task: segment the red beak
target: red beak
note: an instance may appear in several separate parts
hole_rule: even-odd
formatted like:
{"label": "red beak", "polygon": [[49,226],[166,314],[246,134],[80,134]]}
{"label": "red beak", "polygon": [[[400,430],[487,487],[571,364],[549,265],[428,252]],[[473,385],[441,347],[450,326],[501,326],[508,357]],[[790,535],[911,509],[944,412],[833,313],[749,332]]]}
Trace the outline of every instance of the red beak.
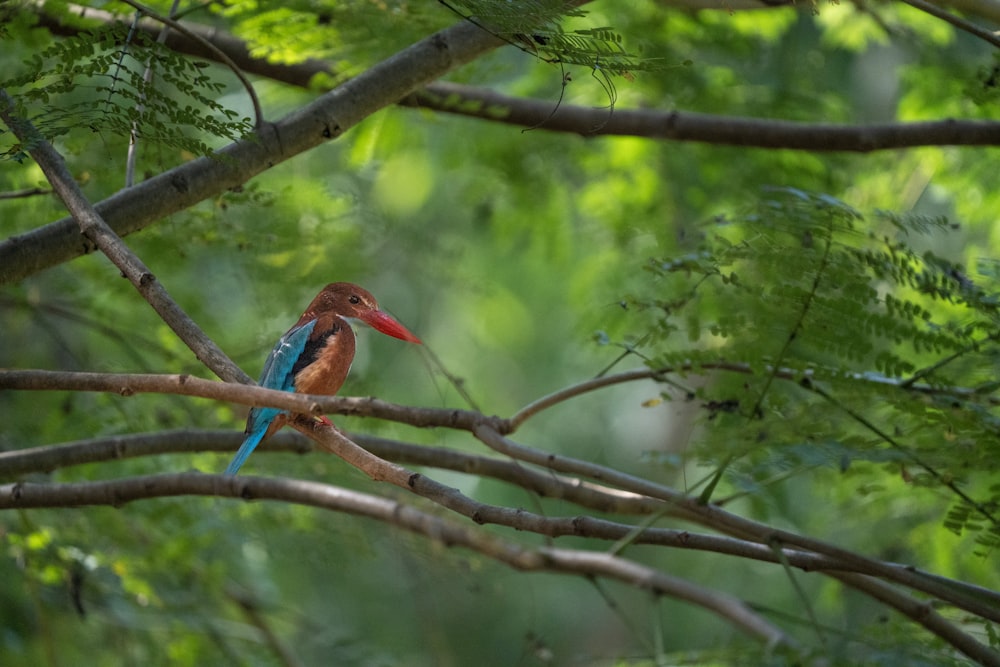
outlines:
{"label": "red beak", "polygon": [[359,316],[360,319],[378,331],[386,335],[412,343],[421,344],[422,341],[391,316],[380,310],[371,310]]}

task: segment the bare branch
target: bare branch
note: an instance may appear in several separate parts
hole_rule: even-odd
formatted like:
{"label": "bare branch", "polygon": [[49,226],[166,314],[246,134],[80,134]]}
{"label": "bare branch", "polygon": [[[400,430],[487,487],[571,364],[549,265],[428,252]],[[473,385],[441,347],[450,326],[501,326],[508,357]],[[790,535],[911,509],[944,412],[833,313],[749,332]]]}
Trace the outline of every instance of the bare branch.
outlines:
{"label": "bare branch", "polygon": [[[508,419],[508,432],[514,432],[530,418],[543,411],[579,395],[617,384],[647,379],[660,381],[670,374],[716,370],[751,375],[756,371],[748,365],[737,362],[704,362],[697,364],[686,364],[670,367],[631,370],[612,375],[601,376],[570,385],[533,401],[522,408]],[[990,405],[1000,405],[1000,397],[980,394],[973,388],[922,384],[872,373],[855,373],[850,376],[855,382],[883,387],[892,387],[924,395],[950,396],[972,401],[978,401]],[[812,378],[814,373],[806,373],[786,368],[766,369],[777,379],[799,383],[805,378]]]}
{"label": "bare branch", "polygon": [[[188,375],[164,374],[101,373],[39,370],[0,370],[0,389],[47,391],[65,390],[111,392],[126,396],[148,392],[194,396],[258,407],[275,407],[306,415],[337,414],[384,419],[421,427],[441,427],[471,431],[484,422],[501,435],[513,433],[530,417],[579,395],[617,384],[642,380],[658,380],[670,374],[715,370],[747,374],[754,372],[748,365],[735,362],[715,362],[649,369],[640,369],[583,381],[534,400],[507,419],[470,410],[443,408],[424,408],[394,404],[371,397],[311,396],[235,383],[221,383]],[[900,380],[867,373],[852,376],[855,381],[890,387],[925,395],[951,396],[996,405],[1000,402],[996,397],[977,394],[974,389],[933,385],[909,384]],[[775,378],[800,383],[804,374],[790,369],[777,369]]]}
{"label": "bare branch", "polygon": [[654,379],[675,371],[671,369],[656,370],[644,369],[638,369],[617,374],[598,377],[569,386],[535,400],[519,410],[510,418],[510,431],[514,432],[518,428],[529,418],[553,406],[585,393],[617,384],[645,379]]}
{"label": "bare branch", "polygon": [[[860,572],[893,581],[937,597],[984,618],[1000,622],[1000,594],[977,587],[937,577],[906,567],[877,561],[818,540],[745,519],[654,482],[607,467],[520,445],[502,436],[497,429],[509,426],[509,421],[468,411],[400,406],[369,398],[305,396],[245,385],[208,381],[186,376],[126,375],[25,371],[0,371],[0,388],[35,389],[72,388],[106,391],[126,381],[126,394],[136,391],[170,391],[256,405],[270,405],[303,414],[336,413],[382,418],[422,426],[434,426],[472,431],[480,440],[503,455],[559,473],[593,479],[597,484],[550,475],[546,483],[539,474],[508,469],[496,476],[544,495],[563,498],[594,509],[624,513],[662,513],[676,516],[744,540],[766,546],[769,553],[771,544],[790,545],[828,559],[818,569],[830,567]],[[292,424],[320,441],[323,446],[378,481],[388,481],[475,520],[517,527],[530,517],[539,531],[551,535],[579,534],[579,523],[547,524],[546,519],[519,511],[483,505],[427,478],[380,458],[386,456],[401,461],[448,468],[432,453],[417,454],[410,448],[378,439],[362,441],[374,446],[367,452],[337,432],[317,429],[312,422]],[[149,447],[144,454],[197,450],[195,446],[176,447],[158,436],[148,436],[151,440],[132,444],[116,438],[100,442],[101,453],[81,454],[82,442],[63,446],[68,459],[56,459],[43,448],[0,454],[0,464],[24,470],[46,470],[99,457],[112,458],[139,455],[134,447]],[[453,470],[472,464],[496,472],[500,462],[471,461],[454,452],[447,452]],[[605,527],[607,539],[621,539],[630,527]],[[642,378],[644,372],[621,373],[621,380]],[[683,541],[679,536],[664,534],[651,540]],[[304,452],[304,446],[288,443],[280,446]],[[794,564],[807,569],[820,566],[799,561]],[[226,449],[230,451],[239,444],[236,434]],[[596,386],[588,381],[577,387],[590,390]],[[573,387],[550,396],[572,394]],[[219,445],[206,445],[206,449],[219,449]]]}
{"label": "bare branch", "polygon": [[[543,475],[512,462],[501,461],[425,445],[412,445],[356,433],[350,438],[376,456],[402,462],[452,470],[509,481],[545,497],[559,498],[592,509],[619,514],[662,514],[665,505],[661,502],[584,483],[574,479]],[[148,455],[202,451],[231,451],[240,445],[243,436],[231,431],[178,431],[107,438],[0,453],[0,470],[11,476],[44,471],[78,464]],[[502,509],[480,504],[476,518],[485,523],[494,518],[510,517],[510,521],[496,521],[519,531],[530,531],[552,537],[571,535],[613,541],[631,538],[631,543],[711,552],[774,563],[778,562],[775,552],[770,546],[724,536],[701,534],[685,530],[646,527],[636,533],[636,526],[586,516],[550,517],[519,511],[503,513]],[[849,566],[832,558],[804,551],[785,549],[782,553],[791,565],[805,571],[848,571]],[[262,444],[263,451],[288,451],[304,453],[312,450],[312,442],[298,434],[284,432]],[[900,575],[917,575],[911,567],[893,566]],[[546,488],[538,489],[540,480],[547,480]],[[958,582],[942,579],[942,583],[954,586]]]}
{"label": "bare branch", "polygon": [[[617,514],[653,514],[664,510],[664,503],[642,496],[524,466],[515,461],[504,460],[423,444],[412,444],[360,433],[352,433],[349,437],[374,455],[400,463],[445,469],[479,477],[488,477],[514,484],[542,497],[565,500],[592,510]],[[147,456],[214,451],[230,454],[239,447],[245,435],[234,430],[212,431],[187,429],[96,438],[74,442],[0,452],[0,475],[8,479],[32,473],[42,473],[78,465]],[[283,431],[259,445],[259,451],[304,454],[314,451],[313,441],[295,432]]]}
{"label": "bare branch", "polygon": [[553,101],[517,98],[490,90],[442,82],[402,99],[401,104],[431,109],[529,128],[578,134],[582,136],[632,136],[656,139],[748,147],[826,152],[867,152],[923,146],[966,145],[1000,145],[1000,122],[947,119],[936,121],[863,125],[842,125],[714,115],[687,111],[650,109],[634,110],[617,108],[610,118],[605,109],[563,105],[553,112]]}
{"label": "bare branch", "polygon": [[386,419],[421,427],[443,427],[471,431],[476,422],[487,421],[503,432],[507,432],[506,422],[497,417],[488,417],[473,411],[453,409],[409,407],[390,403],[369,397],[350,397],[300,394],[237,383],[225,383],[184,375],[156,374],[120,374],[27,370],[0,370],[0,389],[33,390],[53,391],[58,390],[93,391],[117,393],[123,396],[150,392],[175,394],[229,401],[255,407],[274,407],[305,415],[338,414]]}
{"label": "bare branch", "polygon": [[967,15],[981,18],[993,23],[1000,23],[1000,3],[996,0],[936,0],[933,4],[946,6],[960,11]]}
{"label": "bare branch", "polygon": [[529,549],[510,541],[499,538],[482,529],[457,524],[397,501],[323,484],[293,480],[190,474],[146,476],[114,481],[66,484],[16,484],[0,486],[0,509],[102,505],[118,506],[136,500],[167,496],[196,495],[238,498],[249,500],[280,500],[375,519],[450,546],[464,547],[517,569],[610,578],[701,606],[766,643],[793,644],[785,634],[736,598],[700,587],[622,558],[567,549]]}
{"label": "bare branch", "polygon": [[[465,547],[521,570],[541,570],[611,578],[702,606],[747,632],[767,642],[790,643],[790,639],[735,598],[702,588],[623,558],[606,554],[565,549],[543,548],[533,551],[485,532],[450,522],[400,502],[323,484],[293,480],[215,476],[196,474],[168,474],[101,482],[66,484],[16,484],[0,486],[0,509],[97,505],[118,506],[138,499],[185,495],[239,497],[249,500],[281,500],[376,519],[452,546]],[[920,623],[967,655],[986,665],[996,665],[996,655],[935,613],[924,603],[918,603],[867,577],[849,573],[831,573],[847,584],[871,594]]]}

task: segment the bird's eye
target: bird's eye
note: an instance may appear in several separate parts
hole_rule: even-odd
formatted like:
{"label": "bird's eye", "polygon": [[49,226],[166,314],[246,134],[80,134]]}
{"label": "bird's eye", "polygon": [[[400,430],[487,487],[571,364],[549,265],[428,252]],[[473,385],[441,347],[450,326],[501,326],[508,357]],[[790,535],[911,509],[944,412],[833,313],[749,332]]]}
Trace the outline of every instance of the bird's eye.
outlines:
{"label": "bird's eye", "polygon": [[356,305],[360,303],[361,302],[361,298],[359,296],[355,295],[351,295],[350,297],[349,295],[349,302],[352,304]]}

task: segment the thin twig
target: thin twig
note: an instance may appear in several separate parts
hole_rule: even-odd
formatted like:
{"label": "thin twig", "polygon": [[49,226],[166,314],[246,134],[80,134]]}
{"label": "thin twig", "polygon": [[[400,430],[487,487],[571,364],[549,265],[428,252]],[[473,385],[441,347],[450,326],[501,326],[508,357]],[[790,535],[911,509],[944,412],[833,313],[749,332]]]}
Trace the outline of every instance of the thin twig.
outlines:
{"label": "thin twig", "polygon": [[[746,363],[719,361],[711,362],[690,363],[647,369],[638,369],[586,380],[563,388],[537,399],[526,405],[509,418],[510,432],[514,432],[528,419],[549,408],[583,394],[617,384],[641,380],[664,381],[667,375],[703,372],[716,370],[751,375],[758,371]],[[890,387],[927,396],[950,396],[965,400],[981,402],[993,406],[1000,406],[1000,397],[980,394],[975,388],[921,384],[871,373],[854,373],[844,377],[853,381],[873,386]],[[779,379],[799,383],[805,378],[816,377],[816,371],[800,371],[794,369],[765,367],[766,372]]]}
{"label": "thin twig", "polygon": [[856,410],[845,404],[815,383],[811,382],[805,382],[801,385],[807,390],[821,397],[872,433],[895,450],[901,452],[907,459],[930,475],[937,482],[950,491],[958,498],[990,522],[995,530],[1000,528],[1000,522],[987,505],[975,500],[968,494],[950,477],[940,472],[909,448],[902,444],[893,436]]}
{"label": "thin twig", "polygon": [[[139,120],[135,119],[131,125],[126,159],[125,180],[125,187],[130,187],[134,184],[135,176],[135,168],[138,150],[139,129]],[[151,86],[154,77],[153,66],[153,60],[151,57],[147,62],[143,75],[144,86]],[[169,26],[163,25],[156,39],[158,44],[165,44],[169,31]],[[179,6],[179,0],[173,0],[168,14],[171,20],[176,20]],[[136,112],[140,117],[145,109],[145,93],[142,93],[140,102],[136,107]],[[142,13],[137,9],[131,30],[137,28]],[[129,47],[127,42],[123,47],[123,52]]]}
{"label": "thin twig", "polygon": [[0,200],[16,199],[21,198],[25,198],[34,196],[51,194],[53,190],[37,187],[14,191],[4,192],[0,192]]}
{"label": "thin twig", "polygon": [[967,20],[952,14],[931,3],[920,0],[901,0],[906,4],[942,20],[954,26],[959,29],[987,42],[996,47],[1000,48],[1000,37],[995,33],[979,26]]}

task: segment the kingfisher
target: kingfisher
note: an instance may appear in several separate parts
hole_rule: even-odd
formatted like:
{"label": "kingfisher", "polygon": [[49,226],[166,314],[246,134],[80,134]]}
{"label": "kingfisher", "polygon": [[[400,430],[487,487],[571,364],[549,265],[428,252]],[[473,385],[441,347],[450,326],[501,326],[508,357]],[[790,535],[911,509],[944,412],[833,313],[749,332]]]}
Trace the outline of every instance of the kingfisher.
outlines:
{"label": "kingfisher", "polygon": [[[262,387],[306,394],[334,395],[342,386],[349,372],[356,351],[356,343],[350,320],[360,321],[387,335],[419,345],[422,341],[395,319],[380,309],[374,297],[366,290],[352,283],[338,282],[325,286],[308,306],[295,325],[278,340],[265,362],[259,383]],[[255,407],[250,410],[245,431],[247,436],[224,474],[235,475],[258,444],[284,426],[291,418],[288,412],[268,407]],[[331,425],[326,416],[319,421]]]}

